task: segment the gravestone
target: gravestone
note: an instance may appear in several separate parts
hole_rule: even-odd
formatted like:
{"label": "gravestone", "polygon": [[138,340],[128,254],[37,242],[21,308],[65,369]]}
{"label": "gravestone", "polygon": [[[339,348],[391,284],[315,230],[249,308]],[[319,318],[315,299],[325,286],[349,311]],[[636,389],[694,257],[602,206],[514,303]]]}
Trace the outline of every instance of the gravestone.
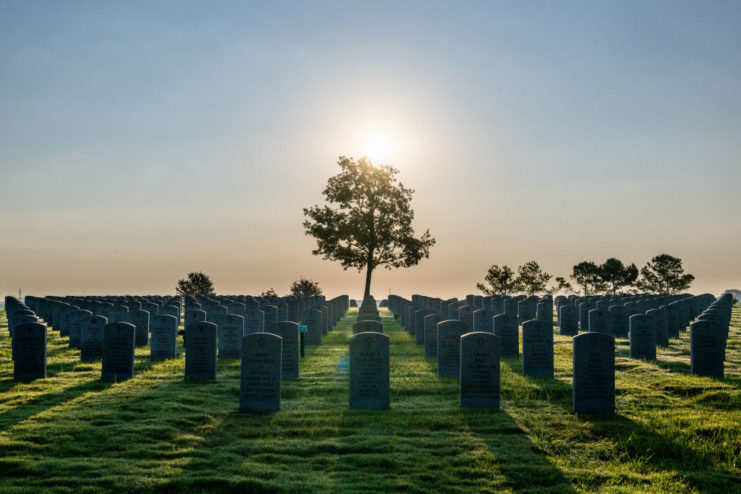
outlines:
{"label": "gravestone", "polygon": [[264,315],[263,311],[255,309],[247,308],[245,311],[244,321],[245,327],[244,334],[246,335],[259,332],[264,332]]}
{"label": "gravestone", "polygon": [[350,337],[350,376],[349,405],[351,409],[389,409],[389,399],[390,373],[389,368],[389,337],[383,334],[371,332],[369,333],[359,333]]}
{"label": "gravestone", "polygon": [[480,309],[473,312],[473,325],[472,332],[484,332],[493,333],[493,318],[494,314],[490,310],[484,309]]}
{"label": "gravestone", "polygon": [[163,314],[154,316],[151,322],[150,359],[156,361],[176,358],[176,342],[178,331],[178,321],[174,316]]}
{"label": "gravestone", "polygon": [[602,309],[593,309],[588,312],[589,322],[589,332],[598,332],[608,334],[608,321],[609,311]]}
{"label": "gravestone", "polygon": [[186,328],[187,337],[186,342],[185,371],[185,379],[194,382],[203,382],[216,380],[216,362],[217,344],[216,346],[217,329],[216,324],[209,322],[197,322]]}
{"label": "gravestone", "polygon": [[501,357],[514,358],[519,358],[519,332],[516,314],[504,313],[493,317],[493,322],[494,334],[500,338],[500,353]]}
{"label": "gravestone", "polygon": [[457,318],[463,322],[466,328],[466,332],[471,332],[473,329],[473,308],[469,305],[466,305],[459,307],[458,312],[459,314]]}
{"label": "gravestone", "polygon": [[469,332],[468,328],[464,322],[460,320],[446,320],[437,323],[437,346],[438,376],[458,377],[460,372],[460,337],[464,334]]}
{"label": "gravestone", "polygon": [[630,328],[630,357],[635,359],[652,360],[656,360],[656,327],[650,325],[648,318],[645,314],[637,314],[631,316],[629,320]]}
{"label": "gravestone", "polygon": [[437,325],[441,320],[441,316],[436,313],[428,314],[424,319],[424,333],[425,331],[424,339],[425,357],[437,357]]}
{"label": "gravestone", "polygon": [[124,323],[109,323],[104,327],[102,365],[101,372],[101,379],[107,381],[119,381],[134,378],[134,360],[135,338],[136,327],[132,324],[123,322]]}
{"label": "gravestone", "polygon": [[657,309],[651,309],[646,312],[646,315],[654,318],[656,329],[656,345],[665,348],[669,346],[669,337],[666,314],[663,310]]}
{"label": "gravestone", "polygon": [[500,403],[500,356],[499,337],[489,332],[473,332],[463,335],[460,339],[460,407],[468,409],[499,409]]}
{"label": "gravestone", "polygon": [[83,321],[92,317],[92,312],[87,310],[76,310],[69,315],[69,346],[75,348],[80,348],[81,346],[82,329]]}
{"label": "gravestone", "polygon": [[42,379],[47,377],[47,327],[39,323],[22,323],[14,327],[13,344],[15,354],[13,363],[15,381],[30,381],[36,379]]}
{"label": "gravestone", "polygon": [[554,374],[554,359],[553,336],[552,324],[549,324],[547,321],[535,320],[523,322],[522,329],[523,357],[523,375],[530,377],[547,378],[553,378]]}
{"label": "gravestone", "polygon": [[300,358],[299,345],[299,328],[298,324],[290,321],[281,321],[272,324],[268,329],[269,333],[282,337],[282,379],[295,379],[299,377],[299,362]]}
{"label": "gravestone", "polygon": [[615,339],[610,335],[598,332],[591,332],[578,335],[573,338],[573,379],[572,402],[574,413],[614,413],[615,409]]}
{"label": "gravestone", "polygon": [[537,297],[531,296],[519,301],[518,306],[518,320],[519,324],[523,324],[526,321],[531,320],[536,318],[538,298]]}
{"label": "gravestone", "polygon": [[304,323],[307,327],[307,331],[304,340],[306,345],[322,345],[322,329],[323,325],[322,320],[322,312],[319,310],[311,310],[304,318]]}
{"label": "gravestone", "polygon": [[149,313],[143,310],[131,310],[129,313],[129,322],[133,324],[136,328],[135,341],[135,346],[146,346],[149,342],[149,320],[150,316]]}
{"label": "gravestone", "polygon": [[609,307],[608,312],[608,333],[614,336],[623,338],[628,336],[629,323],[627,311],[623,305],[614,305]]}
{"label": "gravestone", "polygon": [[91,362],[101,360],[103,355],[104,339],[104,330],[109,321],[103,316],[90,316],[81,321],[81,362]]}
{"label": "gravestone", "polygon": [[413,334],[415,338],[415,343],[419,345],[424,345],[424,316],[428,315],[429,311],[425,309],[421,309],[416,311],[414,315],[414,325]]}
{"label": "gravestone", "polygon": [[577,335],[579,330],[577,312],[573,306],[567,305],[562,305],[559,309],[559,331],[561,335],[568,336],[573,336]]}
{"label": "gravestone", "polygon": [[720,327],[715,325],[711,320],[698,320],[690,325],[690,349],[691,373],[698,376],[724,378],[725,342],[725,338]]}
{"label": "gravestone", "polygon": [[282,341],[281,337],[271,333],[260,332],[248,334],[242,338],[242,354],[240,388],[240,411],[276,411],[280,410],[281,396],[282,349]]}
{"label": "gravestone", "polygon": [[374,332],[383,333],[383,325],[381,322],[370,320],[364,320],[357,322],[352,326],[353,334],[357,334],[363,332]]}
{"label": "gravestone", "polygon": [[185,328],[195,323],[201,322],[206,320],[207,313],[203,310],[199,309],[189,309],[185,311]]}
{"label": "gravestone", "polygon": [[241,358],[241,353],[242,339],[244,335],[244,319],[241,315],[223,314],[215,318],[217,326],[218,358],[233,359],[237,359]]}

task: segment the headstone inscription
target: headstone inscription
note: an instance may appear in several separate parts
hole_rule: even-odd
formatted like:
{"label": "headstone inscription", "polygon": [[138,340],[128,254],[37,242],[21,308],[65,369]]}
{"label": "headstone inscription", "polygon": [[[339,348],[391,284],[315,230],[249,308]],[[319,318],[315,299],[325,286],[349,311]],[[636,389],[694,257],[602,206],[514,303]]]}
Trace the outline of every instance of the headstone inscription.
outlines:
{"label": "headstone inscription", "polygon": [[559,330],[561,335],[568,336],[574,336],[578,334],[578,321],[577,312],[573,306],[566,304],[560,306],[559,311]]}
{"label": "headstone inscription", "polygon": [[163,314],[152,317],[151,326],[150,355],[151,360],[163,360],[176,358],[176,344],[178,329],[178,323],[176,317],[169,315]]}
{"label": "headstone inscription", "polygon": [[305,345],[322,345],[322,329],[323,325],[322,320],[322,312],[319,310],[311,310],[304,318],[304,322],[307,327],[307,331],[305,337]]}
{"label": "headstone inscription", "polygon": [[519,358],[519,333],[517,319],[517,314],[505,313],[493,317],[493,322],[494,334],[500,337],[500,345],[501,357],[515,358]]}
{"label": "headstone inscription", "polygon": [[371,332],[354,334],[350,339],[350,376],[349,405],[351,409],[389,409],[389,399],[390,375],[389,366],[389,336],[380,333]]}
{"label": "headstone inscription", "polygon": [[194,382],[203,382],[216,380],[216,359],[217,347],[216,343],[217,335],[217,328],[216,324],[209,322],[197,322],[186,328],[187,337],[186,342],[185,371],[185,376],[186,380]]}
{"label": "headstone inscription", "polygon": [[656,360],[656,335],[655,326],[650,326],[648,318],[645,314],[636,314],[629,317],[630,331],[630,357],[635,359],[652,360]]}
{"label": "headstone inscription", "polygon": [[574,336],[573,341],[573,378],[572,401],[574,412],[579,413],[614,413],[615,407],[615,341],[613,336],[598,332],[590,332]]}
{"label": "headstone inscription", "polygon": [[460,320],[446,320],[437,323],[437,347],[438,375],[442,377],[458,377],[460,372],[460,337],[464,334],[469,332],[467,324]]}
{"label": "headstone inscription", "polygon": [[134,378],[134,359],[135,337],[136,328],[133,324],[117,322],[119,323],[110,323],[105,326],[103,338],[103,350],[101,374],[101,379],[105,381],[119,381]]}
{"label": "headstone inscription", "polygon": [[500,357],[499,338],[490,332],[473,332],[463,335],[460,339],[460,407],[468,409],[499,409],[500,403]]}
{"label": "headstone inscription", "polygon": [[281,337],[270,333],[259,332],[246,335],[242,340],[242,352],[240,391],[240,411],[275,411],[280,410],[281,392],[282,346]]}
{"label": "headstone inscription", "polygon": [[23,323],[14,327],[13,344],[15,352],[13,365],[15,381],[28,381],[46,378],[47,374],[47,327],[39,323]]}
{"label": "headstone inscription", "polygon": [[217,326],[218,358],[235,359],[241,358],[242,337],[244,336],[244,319],[241,315],[223,314],[215,317],[215,321]]}
{"label": "headstone inscription", "polygon": [[282,337],[282,379],[295,379],[299,377],[299,362],[300,358],[299,347],[299,325],[291,321],[281,321],[272,324],[268,329],[269,333]]}
{"label": "headstone inscription", "polygon": [[255,309],[247,308],[245,310],[245,314],[244,318],[245,329],[244,334],[246,335],[259,332],[264,332],[264,315],[263,311]]}
{"label": "headstone inscription", "polygon": [[522,326],[523,362],[523,375],[530,377],[547,378],[553,378],[554,374],[554,355],[552,323],[550,324],[546,321],[536,320],[526,321]]}
{"label": "headstone inscription", "polygon": [[91,316],[81,321],[81,362],[91,362],[101,360],[103,355],[104,339],[104,329],[108,322],[106,318],[102,316]]}

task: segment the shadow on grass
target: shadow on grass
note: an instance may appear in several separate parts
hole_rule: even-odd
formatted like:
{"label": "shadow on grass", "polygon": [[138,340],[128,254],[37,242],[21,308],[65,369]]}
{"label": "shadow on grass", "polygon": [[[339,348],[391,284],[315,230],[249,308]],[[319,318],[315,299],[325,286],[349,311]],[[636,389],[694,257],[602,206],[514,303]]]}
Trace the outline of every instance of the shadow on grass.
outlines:
{"label": "shadow on grass", "polygon": [[90,381],[55,392],[41,394],[22,404],[13,408],[0,413],[0,431],[4,431],[33,416],[90,392],[101,392],[115,383],[96,380]]}
{"label": "shadow on grass", "polygon": [[506,477],[506,487],[514,489],[519,492],[573,493],[577,492],[560,469],[545,457],[545,453],[539,449],[506,410],[490,411],[463,410],[462,414],[468,429],[486,444],[494,457],[499,471]]}

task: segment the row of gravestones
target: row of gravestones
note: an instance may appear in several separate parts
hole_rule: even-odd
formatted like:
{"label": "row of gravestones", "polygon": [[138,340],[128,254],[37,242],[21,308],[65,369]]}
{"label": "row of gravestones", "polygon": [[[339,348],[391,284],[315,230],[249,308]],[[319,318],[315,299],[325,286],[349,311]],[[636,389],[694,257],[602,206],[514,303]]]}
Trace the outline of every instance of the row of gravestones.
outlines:
{"label": "row of gravestones", "polygon": [[[462,319],[446,320],[440,315],[391,295],[389,302],[401,311],[401,321],[418,343],[425,345],[425,356],[437,358],[439,375],[456,375],[461,365],[458,343],[461,336],[469,332],[490,333],[498,336],[497,346],[500,356],[519,358],[519,335],[517,317],[510,313],[501,314],[489,319],[489,310],[475,310],[471,318],[469,306],[465,305],[458,307]],[[731,296],[724,296],[714,302],[692,326],[690,361],[693,375],[723,377],[725,341],[721,336],[728,334],[732,301]],[[522,324],[523,374],[532,377],[553,377],[553,331],[552,320],[540,320],[540,313],[547,313],[542,301],[537,306],[537,319],[526,321]],[[652,360],[656,358],[657,326],[654,311],[650,309],[644,314],[634,314],[629,318],[630,336],[630,355],[634,358]],[[580,368],[577,355],[578,345],[574,340],[574,370]],[[593,327],[589,334],[604,334],[614,337]],[[578,388],[574,387],[575,411],[579,408],[577,404]],[[699,331],[700,327],[708,327],[713,325],[715,331]],[[491,327],[484,324],[491,319]],[[576,382],[585,382],[577,378]],[[612,346],[614,352],[614,338]],[[614,353],[612,359],[614,365]]]}
{"label": "row of gravestones", "polygon": [[[500,372],[501,338],[491,332],[472,332],[463,320],[446,320],[435,322],[438,375],[458,377],[460,388],[460,407],[472,409],[498,409],[500,405]],[[386,409],[390,407],[390,350],[389,337],[380,330],[371,329],[377,322],[359,311],[358,320],[353,326],[354,334],[350,339],[350,409]],[[573,407],[577,413],[614,413],[615,380],[614,353],[614,337],[599,333],[590,333],[574,337],[574,364]],[[544,321],[532,320],[525,322],[523,330],[528,347],[528,357],[523,363],[528,375],[539,377],[553,377],[552,327]],[[546,349],[550,338],[550,352]]]}
{"label": "row of gravestones", "polygon": [[[86,361],[102,360],[102,379],[118,379],[133,378],[134,364],[134,348],[140,337],[141,326],[126,322],[108,323],[105,317],[92,315],[89,311],[82,311],[85,316],[82,320],[82,336],[81,360]],[[225,315],[219,319],[223,326],[204,321],[193,323],[188,329],[190,336],[186,341],[186,377],[196,375],[188,370],[201,369],[207,373],[214,372],[218,345],[218,356],[224,358],[241,358],[244,346],[243,337],[247,336],[241,316]],[[6,305],[13,350],[14,375],[17,380],[28,380],[46,377],[46,347],[47,327],[41,323],[33,310],[13,297],[6,297]],[[177,320],[172,315],[157,315],[153,320],[151,331],[151,359],[156,360],[175,358],[175,345],[177,333]],[[279,334],[289,343],[285,346],[287,354],[283,360],[287,369],[287,376],[298,377],[298,324],[290,321],[280,321],[267,326],[267,332]],[[348,307],[348,297],[342,296],[328,302],[340,317]],[[213,359],[209,358],[211,346],[209,336],[213,328]],[[145,319],[145,338],[149,333],[148,317]],[[27,297],[37,306],[42,304]],[[232,345],[235,341],[240,345],[237,349]],[[322,344],[310,341],[306,344]],[[332,328],[336,321],[331,321]]]}
{"label": "row of gravestones", "polygon": [[[424,307],[437,306],[428,302],[438,300],[415,295],[411,301],[392,295],[389,299],[390,307],[400,314],[401,323],[416,340],[418,344],[424,344],[426,356],[436,357],[436,324],[445,318],[462,320],[470,331],[491,332],[501,337],[502,356],[518,358],[519,344],[518,322],[524,324],[523,318],[535,316],[535,320],[544,322],[552,330],[553,319],[552,306],[548,297],[538,300],[525,298],[516,303],[516,298],[505,299],[504,313],[492,316],[492,312],[487,309],[473,309],[464,301],[445,301],[439,306],[445,311],[442,315]],[[656,346],[668,346],[670,337],[678,337],[699,311],[705,310],[714,300],[712,295],[696,296],[686,295],[669,302],[670,297],[645,297],[639,306],[629,306],[630,312],[626,314],[623,306],[610,306],[611,312],[620,309],[622,321],[627,315],[627,330],[616,331],[612,323],[616,321],[605,317],[604,304],[616,302],[594,297],[595,308],[588,311],[587,331],[605,333],[614,336],[630,338],[631,357],[652,360],[656,359]],[[562,297],[555,302],[560,305],[560,334],[578,335],[578,324],[575,319],[567,298]],[[696,361],[698,353],[691,353],[691,362]],[[582,314],[586,304],[582,303]]]}

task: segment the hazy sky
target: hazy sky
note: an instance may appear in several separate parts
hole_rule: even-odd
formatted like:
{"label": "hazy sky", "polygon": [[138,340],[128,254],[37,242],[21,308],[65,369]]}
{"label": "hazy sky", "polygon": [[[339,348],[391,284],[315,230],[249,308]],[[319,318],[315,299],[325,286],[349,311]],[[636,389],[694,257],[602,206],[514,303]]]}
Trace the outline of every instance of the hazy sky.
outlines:
{"label": "hazy sky", "polygon": [[272,286],[281,294],[301,275],[319,281],[327,295],[362,295],[363,276],[311,255],[314,239],[304,236],[302,208],[319,202],[326,179],[337,172],[338,155],[367,156],[397,166],[403,183],[415,189],[416,230],[429,228],[438,241],[429,258],[411,269],[375,272],[374,295],[422,293],[447,297],[471,294],[491,264],[518,265],[533,259],[552,274],[567,276],[578,261],[616,257],[639,266],[663,251],[679,257],[696,277],[693,293],[741,287],[741,3],[737,1],[491,2],[200,2],[0,1],[0,10],[0,294],[58,294],[171,293],[178,278],[195,269],[210,274],[219,293],[257,293]]}

